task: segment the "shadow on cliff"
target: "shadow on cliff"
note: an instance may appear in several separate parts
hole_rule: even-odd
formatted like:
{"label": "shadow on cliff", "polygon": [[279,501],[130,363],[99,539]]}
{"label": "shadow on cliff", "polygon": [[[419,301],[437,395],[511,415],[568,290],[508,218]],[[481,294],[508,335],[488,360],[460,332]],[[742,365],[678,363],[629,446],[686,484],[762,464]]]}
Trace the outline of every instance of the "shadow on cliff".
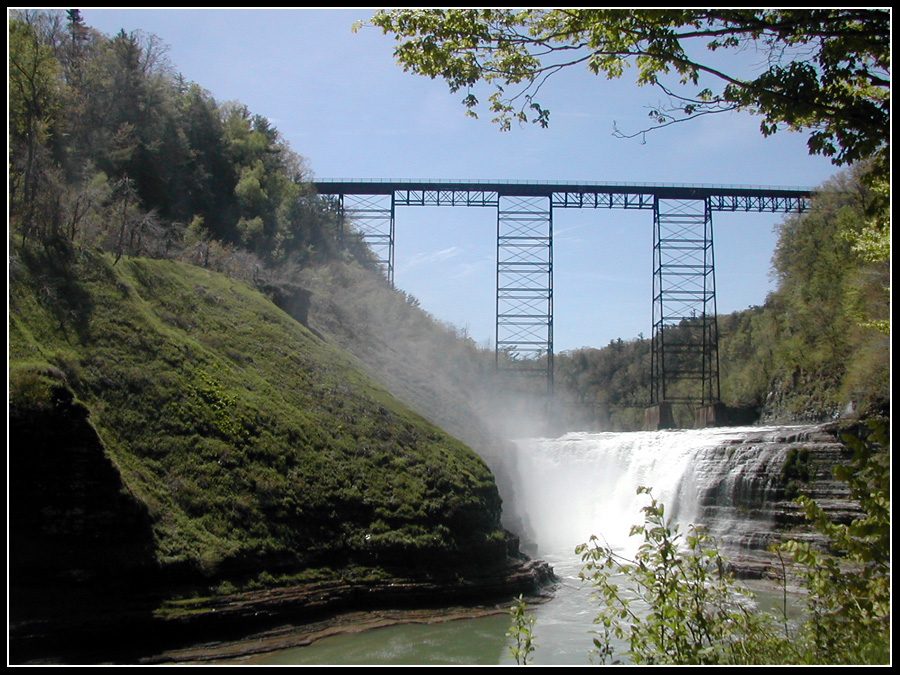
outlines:
{"label": "shadow on cliff", "polygon": [[9,483],[9,550],[8,555],[10,660],[14,663],[60,659],[87,649],[127,648],[128,627],[145,625],[156,605],[152,592],[158,575],[150,517],[145,506],[127,491],[116,466],[110,460],[83,404],[75,400],[70,390],[60,380],[61,374],[49,367],[13,371],[12,375],[9,426],[9,475],[16,477]]}

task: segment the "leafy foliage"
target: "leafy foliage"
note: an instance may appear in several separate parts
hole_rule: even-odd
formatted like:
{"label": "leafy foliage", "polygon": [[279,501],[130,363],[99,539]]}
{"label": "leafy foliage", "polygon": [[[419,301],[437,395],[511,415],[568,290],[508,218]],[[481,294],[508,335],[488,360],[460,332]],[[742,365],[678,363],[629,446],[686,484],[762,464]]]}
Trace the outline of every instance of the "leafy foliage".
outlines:
{"label": "leafy foliage", "polygon": [[[536,100],[543,84],[556,73],[571,66],[585,66],[591,73],[617,79],[634,65],[638,84],[659,86],[672,100],[671,108],[655,108],[650,114],[654,124],[661,126],[715,112],[744,108],[762,116],[761,131],[766,136],[781,128],[810,129],[809,152],[833,157],[836,164],[846,164],[877,155],[887,169],[890,104],[890,11],[881,9],[624,9],[583,8],[549,9],[382,9],[370,21],[398,40],[394,55],[407,71],[445,79],[452,92],[465,91],[463,103],[472,115],[480,104],[473,88],[482,80],[494,89],[487,101],[497,123],[507,130],[513,121],[549,124],[549,111]],[[725,71],[707,52],[754,49],[764,54],[765,68],[755,78]],[[678,94],[672,81],[678,86],[695,88],[692,94]]]}
{"label": "leafy foliage", "polygon": [[869,439],[847,434],[843,440],[855,451],[851,465],[837,468],[836,475],[849,486],[853,498],[859,502],[865,515],[848,523],[837,523],[830,520],[820,506],[805,496],[797,498],[817,530],[827,535],[834,555],[824,553],[803,541],[786,542],[784,549],[802,569],[803,587],[808,590],[807,611],[809,618],[804,627],[804,658],[810,663],[884,663],[889,660],[890,630],[890,455],[887,425],[882,421],[873,421]]}
{"label": "leafy foliage", "polygon": [[605,428],[626,430],[640,428],[643,423],[644,412],[650,400],[650,342],[640,338],[636,340],[614,340],[602,349],[584,348],[561,353],[555,356],[555,383],[560,392],[573,398],[577,406],[585,410],[591,420]]}
{"label": "leafy foliage", "polygon": [[[632,534],[644,538],[633,561],[625,561],[610,548],[600,545],[596,537],[576,550],[583,560],[582,580],[590,581],[602,606],[596,622],[601,626],[593,643],[602,662],[614,658],[613,639],[624,640],[628,645],[627,657],[635,664],[727,664],[765,662],[773,655],[766,650],[778,637],[778,626],[771,618],[752,611],[752,598],[737,587],[727,570],[726,562],[709,536],[702,528],[691,526],[686,538],[666,520],[664,505],[653,499],[644,509],[645,523],[632,528]],[[639,493],[650,493],[649,489],[640,488]]]}
{"label": "leafy foliage", "polygon": [[633,561],[624,560],[610,548],[600,545],[596,537],[576,549],[584,562],[582,578],[592,584],[602,605],[596,621],[600,626],[593,644],[603,662],[616,658],[614,639],[629,645],[625,656],[635,664],[884,664],[890,661],[890,479],[889,444],[884,423],[875,422],[870,438],[844,437],[855,453],[853,464],[838,469],[835,474],[847,483],[865,515],[845,524],[833,522],[819,506],[803,495],[798,498],[815,528],[827,536],[832,551],[823,552],[806,541],[789,541],[778,548],[792,557],[806,600],[806,610],[798,630],[783,617],[759,610],[750,595],[739,588],[727,572],[727,563],[704,530],[692,526],[685,539],[665,517],[664,506],[654,499],[644,509],[645,521],[631,532],[644,538]]}
{"label": "leafy foliage", "polygon": [[177,258],[219,269],[242,266],[244,276],[257,275],[263,266],[334,257],[341,249],[338,221],[331,205],[313,194],[305,159],[293,152],[270,121],[237,103],[218,103],[207,91],[176,74],[166,58],[167,48],[158,37],[137,31],[107,37],[84,25],[77,10],[12,10],[10,17],[10,160],[12,232],[26,240],[33,236],[46,245],[56,242],[98,245],[117,254]]}
{"label": "leafy foliage", "polygon": [[507,635],[513,642],[509,647],[511,655],[518,665],[526,665],[531,661],[532,655],[537,646],[534,640],[533,631],[536,619],[533,615],[528,613],[527,605],[521,594],[509,611],[512,618],[511,628]]}

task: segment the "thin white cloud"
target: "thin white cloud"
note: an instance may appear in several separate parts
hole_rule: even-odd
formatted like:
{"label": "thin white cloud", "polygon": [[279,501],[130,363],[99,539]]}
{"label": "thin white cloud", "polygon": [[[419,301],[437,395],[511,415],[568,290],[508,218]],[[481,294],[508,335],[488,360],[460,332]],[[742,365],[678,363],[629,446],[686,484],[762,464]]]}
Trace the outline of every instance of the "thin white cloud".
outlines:
{"label": "thin white cloud", "polygon": [[427,266],[460,256],[464,253],[463,249],[457,246],[454,246],[431,253],[426,253],[418,254],[400,267],[401,271]]}

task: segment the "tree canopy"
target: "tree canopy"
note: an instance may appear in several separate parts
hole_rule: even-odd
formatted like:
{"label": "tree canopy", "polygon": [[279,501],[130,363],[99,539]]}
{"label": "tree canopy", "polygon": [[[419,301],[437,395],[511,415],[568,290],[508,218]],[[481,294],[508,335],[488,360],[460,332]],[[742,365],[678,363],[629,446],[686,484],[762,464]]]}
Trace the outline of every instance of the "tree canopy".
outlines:
{"label": "tree canopy", "polygon": [[237,102],[217,102],[209,91],[177,74],[166,57],[168,47],[156,36],[138,30],[107,36],[85,25],[78,10],[12,10],[9,17],[10,226],[22,241],[67,242],[102,247],[121,255],[178,257],[219,269],[239,267],[247,274],[257,274],[259,267],[330,257],[346,245],[339,239],[339,222],[332,206],[317,196],[309,183],[311,172],[304,158],[295,152],[269,120]]}
{"label": "tree canopy", "polygon": [[[650,110],[651,129],[716,112],[745,109],[761,116],[761,132],[768,137],[780,129],[809,130],[809,152],[828,156],[839,166],[875,156],[886,170],[889,153],[890,93],[890,9],[524,9],[451,9],[380,10],[370,21],[398,40],[394,56],[407,71],[445,80],[452,92],[464,91],[463,105],[476,117],[480,102],[473,88],[481,81],[494,88],[487,103],[501,129],[510,129],[512,121],[549,124],[549,111],[537,98],[549,77],[570,66],[586,66],[591,73],[620,78],[630,66],[636,68],[638,85],[655,85],[665,92],[670,103]],[[714,52],[756,50],[759,69],[753,76],[723,70]]]}

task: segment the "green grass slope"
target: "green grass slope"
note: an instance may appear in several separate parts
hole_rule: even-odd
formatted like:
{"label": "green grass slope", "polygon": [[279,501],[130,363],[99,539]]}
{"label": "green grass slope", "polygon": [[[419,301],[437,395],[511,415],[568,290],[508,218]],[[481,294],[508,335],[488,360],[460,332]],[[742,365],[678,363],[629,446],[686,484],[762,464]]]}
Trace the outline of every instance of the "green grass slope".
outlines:
{"label": "green grass slope", "polygon": [[[11,257],[9,304],[10,450],[11,482],[30,495],[34,486],[64,482],[68,444],[58,436],[38,442],[40,431],[66,410],[78,411],[102,440],[102,458],[119,473],[121,487],[107,481],[107,491],[130,498],[135,514],[145,514],[150,540],[150,567],[181,579],[246,579],[253,576],[302,574],[314,569],[345,572],[354,566],[428,576],[468,566],[484,571],[504,562],[507,542],[499,524],[500,500],[491,472],[474,452],[401,404],[360,369],[352,356],[301,325],[248,285],[206,270],[170,261],[123,258],[116,263],[107,255],[81,249],[52,255],[24,250]],[[53,529],[50,517],[31,512],[28,528],[33,536]],[[65,498],[60,498],[56,515],[66,510]]]}

